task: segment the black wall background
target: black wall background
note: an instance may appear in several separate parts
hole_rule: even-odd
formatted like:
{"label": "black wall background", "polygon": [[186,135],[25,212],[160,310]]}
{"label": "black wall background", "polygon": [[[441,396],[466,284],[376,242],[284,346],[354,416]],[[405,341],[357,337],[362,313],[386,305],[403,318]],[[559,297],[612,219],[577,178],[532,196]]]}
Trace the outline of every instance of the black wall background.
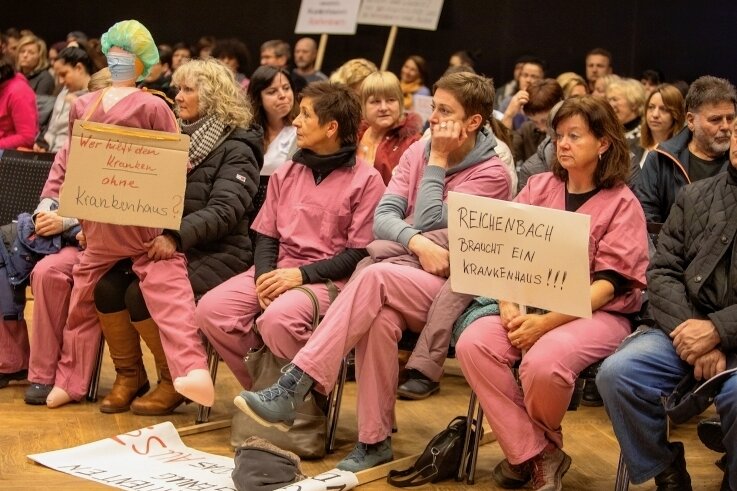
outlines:
{"label": "black wall background", "polygon": [[[575,71],[584,75],[584,54],[593,47],[603,47],[613,52],[615,72],[621,75],[638,77],[645,68],[660,68],[668,80],[683,79],[690,82],[702,74],[721,76],[737,82],[737,0],[608,0],[445,0],[437,32],[400,28],[389,69],[398,72],[404,58],[410,54],[421,54],[429,61],[432,80],[441,75],[452,52],[463,48],[482,53],[476,70],[494,78],[498,85],[510,78],[515,59],[522,54],[534,54],[547,60],[549,75],[554,76],[563,71]],[[238,37],[247,44],[256,64],[259,44],[267,39],[282,38],[293,44],[298,37],[293,32],[300,4],[300,0],[156,0],[119,2],[107,0],[93,1],[1,0],[0,5],[0,28],[14,27],[31,29],[50,43],[63,39],[70,30],[82,30],[92,37],[98,37],[117,20],[137,18],[150,29],[157,43],[194,42],[201,36]],[[366,57],[379,65],[389,31],[389,27],[359,26],[355,36],[330,36],[323,69],[327,74],[349,58]]]}

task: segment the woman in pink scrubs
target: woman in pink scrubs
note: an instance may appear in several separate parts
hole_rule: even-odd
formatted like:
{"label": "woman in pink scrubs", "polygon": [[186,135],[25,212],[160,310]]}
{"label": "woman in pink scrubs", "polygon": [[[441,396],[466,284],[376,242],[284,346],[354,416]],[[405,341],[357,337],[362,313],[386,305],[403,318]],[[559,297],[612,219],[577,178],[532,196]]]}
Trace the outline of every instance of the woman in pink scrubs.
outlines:
{"label": "woman in pink scrubs", "polygon": [[357,98],[346,86],[317,81],[303,89],[299,115],[292,123],[296,129],[298,150],[292,158],[275,170],[269,181],[266,199],[251,228],[257,233],[253,267],[218,286],[203,297],[197,305],[197,324],[228,365],[243,387],[250,388],[252,380],[242,360],[248,351],[266,344],[277,357],[292,359],[312,334],[313,305],[309,295],[295,287],[302,286],[309,289],[317,298],[321,315],[325,313],[332,300],[330,288],[343,286],[361,259],[367,255],[366,247],[373,239],[372,228],[374,210],[385,189],[381,176],[374,168],[356,158],[356,136],[362,110]]}
{"label": "woman in pink scrubs", "polygon": [[[522,314],[517,304],[500,300],[500,315],[479,318],[464,331],[456,347],[456,353],[468,382],[476,393],[506,458],[494,468],[493,478],[503,488],[522,487],[531,481],[532,489],[560,490],[562,477],[572,461],[562,450],[561,422],[569,404],[577,376],[582,369],[612,353],[632,329],[627,314],[639,312],[648,261],[645,217],[639,202],[626,185],[630,166],[629,152],[621,126],[608,103],[589,96],[566,99],[553,120],[557,155],[551,172],[532,176],[516,198],[517,202],[590,215],[589,258],[591,277],[590,293],[593,318],[585,319],[554,312]],[[521,358],[519,387],[510,368]]]}

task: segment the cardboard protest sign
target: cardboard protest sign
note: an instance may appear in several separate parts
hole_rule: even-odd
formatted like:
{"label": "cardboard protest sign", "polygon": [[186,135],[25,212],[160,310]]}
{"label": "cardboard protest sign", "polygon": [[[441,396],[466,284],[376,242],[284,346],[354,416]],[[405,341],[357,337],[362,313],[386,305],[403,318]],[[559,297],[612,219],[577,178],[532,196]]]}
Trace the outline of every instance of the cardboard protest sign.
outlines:
{"label": "cardboard protest sign", "polygon": [[448,195],[448,215],[451,273],[451,284],[453,291],[484,296],[580,317],[591,318],[589,262],[588,249],[590,217],[586,215],[452,192]]}
{"label": "cardboard protest sign", "polygon": [[74,124],[70,145],[65,180],[61,190],[59,215],[116,224],[166,228],[176,230],[180,228],[186,182],[189,141],[189,137],[184,135],[104,124],[77,120]]}
{"label": "cardboard protest sign", "polygon": [[302,0],[295,29],[295,34],[356,34],[359,1],[351,0]]}
{"label": "cardboard protest sign", "polygon": [[444,0],[362,0],[357,22],[361,24],[388,26],[395,26],[436,31]]}
{"label": "cardboard protest sign", "polygon": [[198,489],[216,491],[236,491],[231,476],[234,466],[233,458],[205,453],[185,446],[171,422],[166,422],[76,447],[27,456],[32,460],[58,471],[119,489],[169,491]]}

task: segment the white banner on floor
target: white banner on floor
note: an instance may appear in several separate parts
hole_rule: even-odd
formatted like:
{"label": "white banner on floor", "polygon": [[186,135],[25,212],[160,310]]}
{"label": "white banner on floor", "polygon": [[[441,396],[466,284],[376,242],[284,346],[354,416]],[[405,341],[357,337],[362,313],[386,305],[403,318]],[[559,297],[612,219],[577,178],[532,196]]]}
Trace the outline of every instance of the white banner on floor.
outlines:
{"label": "white banner on floor", "polygon": [[236,491],[231,476],[234,465],[234,459],[202,452],[185,446],[172,423],[166,422],[113,437],[76,447],[27,456],[32,460],[58,471],[120,489],[143,491],[179,491],[183,490]]}

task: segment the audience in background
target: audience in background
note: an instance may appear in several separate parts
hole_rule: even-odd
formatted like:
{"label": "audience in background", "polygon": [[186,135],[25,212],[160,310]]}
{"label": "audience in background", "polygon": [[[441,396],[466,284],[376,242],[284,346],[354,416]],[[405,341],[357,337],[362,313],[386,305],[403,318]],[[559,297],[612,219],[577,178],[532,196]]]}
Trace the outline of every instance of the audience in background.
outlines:
{"label": "audience in background", "polygon": [[54,92],[55,82],[53,78],[48,72],[49,63],[47,51],[45,42],[36,36],[25,36],[18,42],[17,61],[17,70],[25,76],[34,92],[38,95],[50,95]]}
{"label": "audience in background", "polygon": [[247,90],[249,80],[245,74],[250,72],[250,54],[246,45],[241,41],[235,38],[223,39],[217,41],[210,55],[219,60],[229,67],[233,74],[237,83],[241,86],[243,90]]}
{"label": "audience in background", "polygon": [[190,46],[183,42],[179,42],[174,44],[172,48],[173,54],[172,52],[171,69],[172,73],[176,71],[182,64],[188,61],[193,58],[192,50]]}
{"label": "audience in background", "polygon": [[664,84],[658,86],[651,92],[645,104],[645,111],[641,125],[640,145],[644,150],[639,166],[642,167],[648,154],[652,151],[661,143],[671,138],[682,129],[685,122],[685,116],[684,99],[680,91],[672,85]]}
{"label": "audience in background", "polygon": [[625,78],[611,82],[606,88],[607,100],[614,110],[618,120],[623,125],[625,132],[625,137],[634,162],[638,163],[637,168],[639,170],[639,163],[642,157],[643,149],[640,145],[640,128],[646,96],[645,91],[641,83],[634,79]]}
{"label": "audience in background", "polygon": [[253,73],[248,89],[248,94],[254,113],[254,122],[261,126],[263,130],[263,145],[265,152],[260,176],[270,176],[283,164],[289,160],[296,150],[296,129],[291,123],[298,114],[299,108],[287,69],[269,65],[262,65]]}
{"label": "audience in background", "polygon": [[572,72],[564,72],[557,76],[556,80],[563,90],[565,100],[566,99],[575,96],[579,96],[588,94],[588,88],[585,80],[579,74]]}
{"label": "audience in background", "polygon": [[158,45],[159,58],[159,62],[152,66],[148,76],[139,85],[140,88],[144,88],[148,90],[161,92],[168,99],[167,103],[172,107],[177,91],[172,85],[172,72],[171,68],[172,60],[172,49],[167,45]]}
{"label": "audience in background", "polygon": [[399,79],[403,97],[403,105],[406,110],[411,110],[413,107],[413,99],[414,95],[422,95],[426,96],[430,95],[430,91],[426,84],[430,83],[427,64],[424,58],[418,55],[411,55],[405,61],[402,67]]}
{"label": "audience in background", "polygon": [[564,98],[563,90],[555,79],[545,79],[529,84],[527,91],[530,97],[524,107],[524,113],[527,119],[514,134],[514,146],[513,151],[516,161],[525,161],[536,152],[538,146],[547,135],[549,113],[556,104]]}
{"label": "audience in background", "polygon": [[589,92],[593,94],[595,89],[595,84],[597,80],[613,73],[613,69],[612,56],[610,52],[602,48],[595,48],[587,53],[585,60],[586,79],[588,84]]}
{"label": "audience in background", "polygon": [[534,58],[529,58],[522,66],[519,78],[519,90],[512,96],[501,104],[500,110],[504,113],[502,123],[508,128],[516,130],[527,120],[522,110],[529,99],[528,89],[531,84],[544,78],[544,61]]}
{"label": "audience in background", "polygon": [[635,183],[635,191],[642,205],[648,222],[664,223],[675,200],[677,194],[683,186],[715,175],[725,170],[729,162],[728,150],[737,108],[737,94],[734,87],[729,81],[711,76],[703,76],[696,80],[690,87],[685,100],[686,118],[686,127],[670,139],[659,144],[656,151],[649,153],[642,167],[642,171]]}
{"label": "audience in background", "polygon": [[69,136],[69,111],[77,98],[87,93],[90,80],[93,70],[93,64],[87,52],[77,47],[70,47],[62,49],[54,65],[55,72],[63,88],[56,99],[51,117],[46,130],[33,146],[33,150],[39,152],[57,152],[64,146]]}
{"label": "audience in background", "polygon": [[19,147],[32,147],[38,130],[38,112],[36,106],[36,95],[24,76],[20,73],[16,73],[13,60],[8,56],[2,56],[0,60],[0,150],[15,149]]}
{"label": "audience in background", "polygon": [[318,47],[316,42],[312,38],[306,37],[298,40],[295,45],[294,52],[294,63],[296,67],[294,70],[295,73],[303,77],[309,83],[328,79],[326,75],[320,71],[316,70],[315,65]]}

